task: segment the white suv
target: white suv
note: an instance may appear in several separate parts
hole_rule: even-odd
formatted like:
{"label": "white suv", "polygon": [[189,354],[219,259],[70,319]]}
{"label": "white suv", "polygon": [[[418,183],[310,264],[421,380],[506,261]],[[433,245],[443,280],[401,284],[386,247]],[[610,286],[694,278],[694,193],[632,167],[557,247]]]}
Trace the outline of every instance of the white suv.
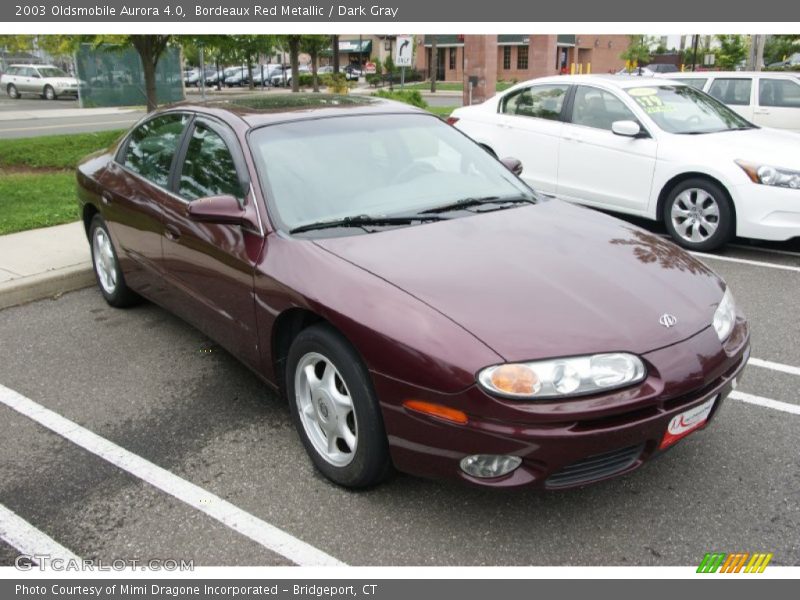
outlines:
{"label": "white suv", "polygon": [[663,76],[704,91],[727,105],[746,119],[761,126],[800,131],[800,73],[767,71],[759,72],[729,72],[703,71],[675,73]]}
{"label": "white suv", "polygon": [[51,65],[17,64],[10,66],[0,79],[0,85],[12,99],[17,99],[24,93],[32,93],[49,100],[56,100],[60,95],[78,96],[79,81],[59,68]]}

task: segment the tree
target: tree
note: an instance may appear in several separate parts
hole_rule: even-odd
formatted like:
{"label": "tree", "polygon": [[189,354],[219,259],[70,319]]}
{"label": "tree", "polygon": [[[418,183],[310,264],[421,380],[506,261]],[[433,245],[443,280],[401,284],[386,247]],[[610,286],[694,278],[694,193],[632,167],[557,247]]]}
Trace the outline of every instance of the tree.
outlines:
{"label": "tree", "polygon": [[626,60],[626,63],[630,65],[629,73],[634,65],[639,65],[646,64],[650,61],[651,53],[650,49],[653,44],[653,40],[649,36],[643,35],[629,35],[629,46],[620,54],[620,58]]}
{"label": "tree", "polygon": [[720,46],[715,53],[717,66],[724,70],[733,70],[747,58],[748,50],[748,45],[744,35],[717,35]]}
{"label": "tree", "polygon": [[328,47],[329,37],[325,35],[303,35],[300,46],[303,52],[308,53],[311,60],[313,87],[313,92],[319,92],[318,67],[318,61],[320,53]]}
{"label": "tree", "polygon": [[333,70],[336,75],[340,72],[339,42],[339,35],[332,35],[332,41],[331,46],[332,54]]}
{"label": "tree", "polygon": [[771,63],[781,62],[787,59],[791,55],[800,51],[800,34],[789,34],[787,35],[773,35],[768,37],[765,43],[764,50],[764,62],[768,65]]}
{"label": "tree", "polygon": [[145,92],[148,112],[156,109],[158,105],[156,82],[156,69],[158,62],[166,48],[172,37],[171,35],[130,35],[126,37],[128,42],[138,53],[142,63],[145,82]]}
{"label": "tree", "polygon": [[301,35],[281,35],[281,44],[284,49],[288,49],[290,56],[290,65],[292,76],[292,92],[294,93],[299,92],[299,58],[300,46],[303,36]]}
{"label": "tree", "polygon": [[436,93],[436,80],[438,76],[438,60],[437,35],[431,35],[430,38],[431,45],[430,76],[430,90],[432,93]]}

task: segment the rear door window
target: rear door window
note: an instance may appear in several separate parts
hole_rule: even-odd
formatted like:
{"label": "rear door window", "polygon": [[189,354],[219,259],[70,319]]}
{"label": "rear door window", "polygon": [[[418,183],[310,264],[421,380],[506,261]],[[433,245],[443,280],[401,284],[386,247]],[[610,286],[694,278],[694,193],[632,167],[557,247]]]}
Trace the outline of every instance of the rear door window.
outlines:
{"label": "rear door window", "polygon": [[506,114],[554,120],[559,120],[568,87],[567,85],[540,85],[521,89],[510,94],[503,99],[500,112]]}
{"label": "rear door window", "polygon": [[713,81],[708,93],[715,98],[728,105],[741,105],[745,106],[750,104],[751,96],[752,80],[748,78],[718,78]]}
{"label": "rear door window", "polygon": [[800,82],[797,82],[785,79],[769,78],[762,78],[759,83],[759,105],[767,107],[777,107],[800,108]]}

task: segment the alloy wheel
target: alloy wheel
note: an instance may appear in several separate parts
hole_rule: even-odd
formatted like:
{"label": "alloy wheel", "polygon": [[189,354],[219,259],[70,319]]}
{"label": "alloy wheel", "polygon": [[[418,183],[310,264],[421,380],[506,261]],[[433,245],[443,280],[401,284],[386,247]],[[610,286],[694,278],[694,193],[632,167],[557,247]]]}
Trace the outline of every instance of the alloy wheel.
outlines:
{"label": "alloy wheel", "polygon": [[94,231],[92,246],[93,251],[94,265],[98,280],[103,289],[107,294],[112,295],[116,289],[117,285],[117,273],[116,262],[110,240],[105,230],[101,227],[96,227]]}
{"label": "alloy wheel", "polygon": [[358,433],[353,402],[346,384],[333,363],[323,355],[316,352],[309,352],[301,358],[295,371],[295,398],[301,423],[311,443],[318,454],[327,462],[337,467],[347,466],[353,461],[358,443]]}
{"label": "alloy wheel", "polygon": [[720,210],[718,202],[708,191],[700,188],[688,188],[675,197],[671,207],[670,216],[674,230],[683,240],[693,243],[702,243],[712,237],[718,229],[720,222]]}

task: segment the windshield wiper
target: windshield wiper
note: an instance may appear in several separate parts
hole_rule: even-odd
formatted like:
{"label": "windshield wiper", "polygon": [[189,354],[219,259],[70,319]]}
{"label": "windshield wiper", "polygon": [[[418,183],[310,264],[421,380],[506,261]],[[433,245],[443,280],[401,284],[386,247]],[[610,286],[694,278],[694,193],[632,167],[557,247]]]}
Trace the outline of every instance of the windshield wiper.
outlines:
{"label": "windshield wiper", "polygon": [[390,216],[372,216],[364,214],[362,215],[350,216],[339,219],[335,219],[315,222],[301,225],[290,230],[290,234],[300,233],[309,231],[342,227],[359,227],[373,225],[377,226],[408,225],[414,222],[438,221],[444,218],[433,215],[426,215],[422,214],[416,215]]}
{"label": "windshield wiper", "polygon": [[535,200],[531,198],[523,196],[486,196],[484,197],[474,197],[466,198],[440,206],[421,211],[420,214],[431,214],[463,209],[465,208],[487,204],[525,203],[535,204]]}

